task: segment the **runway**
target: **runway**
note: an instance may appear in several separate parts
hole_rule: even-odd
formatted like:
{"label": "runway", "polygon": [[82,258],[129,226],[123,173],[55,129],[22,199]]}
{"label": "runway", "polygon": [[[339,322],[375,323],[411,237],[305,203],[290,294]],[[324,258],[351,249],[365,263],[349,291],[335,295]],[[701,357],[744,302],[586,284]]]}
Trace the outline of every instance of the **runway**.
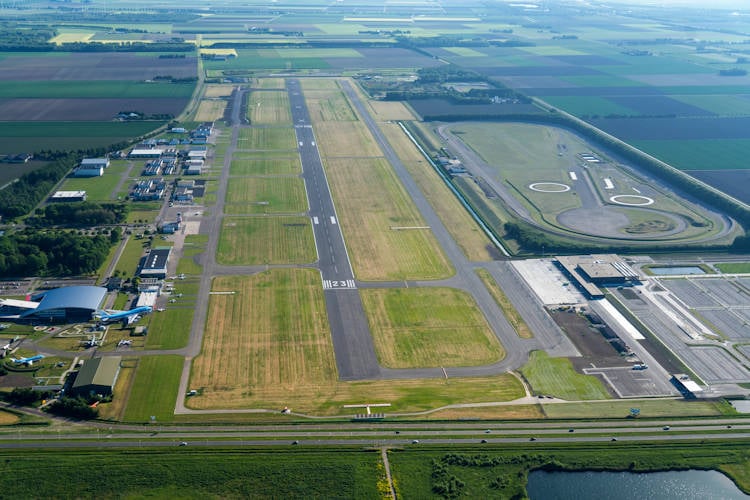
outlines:
{"label": "runway", "polygon": [[343,380],[354,380],[379,378],[380,370],[366,317],[351,266],[315,138],[308,111],[298,80],[289,78],[287,85],[292,116],[309,204],[313,230],[319,259],[318,266],[320,270],[339,378]]}

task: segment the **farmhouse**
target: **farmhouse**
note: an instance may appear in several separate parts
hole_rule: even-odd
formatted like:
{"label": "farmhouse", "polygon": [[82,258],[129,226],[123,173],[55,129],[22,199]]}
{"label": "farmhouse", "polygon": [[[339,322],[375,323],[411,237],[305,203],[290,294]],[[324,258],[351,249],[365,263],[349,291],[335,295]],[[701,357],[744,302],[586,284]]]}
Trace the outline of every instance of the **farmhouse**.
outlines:
{"label": "farmhouse", "polygon": [[86,201],[86,191],[56,191],[50,198],[49,202],[77,202]]}
{"label": "farmhouse", "polygon": [[165,279],[167,275],[167,268],[172,248],[170,247],[154,247],[148,254],[145,259],[139,274],[140,277]]}
{"label": "farmhouse", "polygon": [[78,395],[85,396],[93,394],[99,394],[105,396],[111,395],[116,382],[119,375],[122,358],[119,356],[110,356],[87,360],[79,370],[75,381],[72,386],[71,391],[72,395]]}

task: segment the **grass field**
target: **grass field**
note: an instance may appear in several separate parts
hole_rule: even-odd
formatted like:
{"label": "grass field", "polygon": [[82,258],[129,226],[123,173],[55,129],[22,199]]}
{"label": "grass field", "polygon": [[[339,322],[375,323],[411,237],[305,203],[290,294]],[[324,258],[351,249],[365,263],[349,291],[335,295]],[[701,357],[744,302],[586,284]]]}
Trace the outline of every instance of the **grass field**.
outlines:
{"label": "grass field", "polygon": [[343,92],[339,90],[310,90],[306,82],[303,86],[305,89],[305,96],[312,121],[317,122],[336,121],[356,121],[357,117],[354,111]]}
{"label": "grass field", "polygon": [[718,263],[713,266],[723,273],[728,274],[739,274],[750,273],[750,262],[740,262],[736,263]]}
{"label": "grass field", "polygon": [[233,155],[229,173],[234,176],[273,175],[293,175],[302,173],[299,157],[292,157],[266,158],[255,156],[245,156],[241,154]]}
{"label": "grass field", "polygon": [[533,333],[520,315],[507,296],[499,286],[490,273],[483,269],[477,269],[476,272],[503,312],[503,314],[519,336],[522,338],[533,338]]}
{"label": "grass field", "polygon": [[148,330],[148,334],[146,338],[146,349],[178,349],[186,346],[188,341],[192,324],[193,312],[192,308],[187,308],[169,305],[164,312],[153,312],[149,317]]}
{"label": "grass field", "polygon": [[217,251],[217,261],[222,264],[234,265],[310,263],[316,261],[317,257],[310,219],[305,217],[233,217],[224,219]]}
{"label": "grass field", "polygon": [[550,395],[567,400],[593,400],[610,399],[611,397],[599,379],[593,376],[578,374],[573,368],[569,360],[565,358],[550,358],[544,351],[533,351],[530,356],[528,363],[521,368],[521,372],[531,386],[534,394]]}
{"label": "grass field", "polygon": [[248,117],[252,125],[291,125],[292,121],[289,100],[286,92],[282,91],[277,92],[273,91],[264,91],[260,92],[251,92],[248,97]]}
{"label": "grass field", "polygon": [[410,288],[406,289],[368,289],[360,291],[369,322],[380,364],[389,368],[445,367],[462,366],[479,366],[499,361],[504,355],[503,350],[471,296],[460,290],[445,288]]}
{"label": "grass field", "polygon": [[6,426],[13,425],[19,422],[20,418],[16,414],[4,411],[0,411],[0,426]]}
{"label": "grass field", "polygon": [[229,184],[224,211],[229,214],[255,214],[302,213],[308,209],[304,183],[300,177],[234,177]]}
{"label": "grass field", "polygon": [[128,276],[133,276],[137,270],[141,258],[144,254],[147,240],[143,239],[137,239],[131,235],[127,242],[125,248],[118,261],[115,267],[116,272],[118,270]]}
{"label": "grass field", "polygon": [[92,201],[105,201],[110,202],[116,198],[115,190],[123,175],[129,168],[128,162],[124,161],[113,162],[111,166],[105,169],[103,175],[99,177],[84,178],[67,177],[60,188],[62,190],[85,190],[87,194],[87,200]]}
{"label": "grass field", "polygon": [[455,241],[461,248],[470,261],[485,261],[492,260],[496,253],[493,245],[444,182],[397,124],[378,123],[396,153],[436,212]]}
{"label": "grass field", "polygon": [[245,128],[240,130],[240,135],[238,141],[238,149],[253,150],[293,150],[297,147],[293,128]]}
{"label": "grass field", "polygon": [[156,422],[167,422],[172,420],[175,406],[180,377],[184,363],[182,357],[174,355],[167,355],[163,356],[146,356],[139,358],[134,380],[125,412],[124,420],[130,422],[151,422],[151,416],[156,416]]}
{"label": "grass field", "polygon": [[228,103],[224,100],[208,99],[204,99],[200,101],[197,111],[195,114],[195,120],[202,122],[210,121],[212,122],[221,119],[223,116]]}
{"label": "grass field", "polygon": [[686,417],[709,416],[722,416],[732,411],[731,407],[727,402],[713,401],[688,401],[681,399],[671,399],[669,400],[618,400],[566,403],[543,404],[545,414],[547,418],[556,419],[587,419],[610,418],[625,418],[629,416],[631,408],[636,407],[641,410],[640,416],[644,418],[654,418],[676,416]]}
{"label": "grass field", "polygon": [[363,280],[437,279],[449,276],[453,271],[430,230],[424,228],[425,223],[388,163],[382,158],[369,159],[327,158],[324,162],[355,274]]}
{"label": "grass field", "polygon": [[203,97],[207,99],[214,98],[227,97],[231,96],[232,93],[236,86],[229,84],[210,84],[205,86]]}

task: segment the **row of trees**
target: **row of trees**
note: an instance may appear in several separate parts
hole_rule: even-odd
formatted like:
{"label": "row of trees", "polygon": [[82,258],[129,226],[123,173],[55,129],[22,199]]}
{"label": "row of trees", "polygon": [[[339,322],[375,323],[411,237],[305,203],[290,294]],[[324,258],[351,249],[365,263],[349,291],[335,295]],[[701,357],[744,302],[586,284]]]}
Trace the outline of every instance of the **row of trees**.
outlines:
{"label": "row of trees", "polygon": [[39,204],[50,191],[77,163],[79,159],[75,153],[64,153],[47,165],[22,175],[18,180],[3,190],[3,196],[0,196],[0,215],[4,218],[13,219],[27,214]]}
{"label": "row of trees", "polygon": [[81,275],[95,272],[103,263],[113,243],[119,239],[119,230],[114,230],[107,235],[99,234],[92,236],[83,235],[68,231],[45,231],[27,230],[0,237],[0,277]]}
{"label": "row of trees", "polygon": [[128,205],[124,203],[103,203],[82,202],[76,203],[49,204],[42,209],[37,209],[35,216],[28,218],[25,222],[31,226],[44,227],[55,226],[78,227],[86,227],[117,224],[125,223],[129,209]]}

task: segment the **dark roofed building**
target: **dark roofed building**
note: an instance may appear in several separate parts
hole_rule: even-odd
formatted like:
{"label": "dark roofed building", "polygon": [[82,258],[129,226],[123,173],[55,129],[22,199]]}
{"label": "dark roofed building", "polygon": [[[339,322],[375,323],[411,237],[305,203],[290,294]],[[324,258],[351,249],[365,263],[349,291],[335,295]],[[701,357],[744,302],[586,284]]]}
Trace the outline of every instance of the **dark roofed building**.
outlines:
{"label": "dark roofed building", "polygon": [[145,258],[143,265],[140,271],[139,276],[146,278],[157,278],[162,279],[166,278],[168,263],[172,248],[170,247],[154,247]]}
{"label": "dark roofed building", "polygon": [[71,388],[72,395],[80,395],[84,396],[92,394],[111,395],[119,374],[122,357],[118,356],[110,356],[87,360],[79,370],[77,377]]}

